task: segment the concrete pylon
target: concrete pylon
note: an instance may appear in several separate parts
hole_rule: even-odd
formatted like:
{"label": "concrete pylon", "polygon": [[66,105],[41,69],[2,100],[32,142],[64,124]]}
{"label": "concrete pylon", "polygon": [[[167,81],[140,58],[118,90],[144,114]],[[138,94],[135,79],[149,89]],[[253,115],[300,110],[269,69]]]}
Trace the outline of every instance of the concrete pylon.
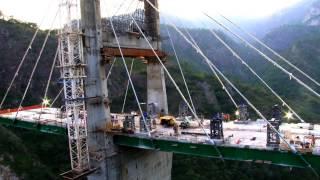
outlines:
{"label": "concrete pylon", "polygon": [[110,179],[117,179],[119,176],[118,169],[113,170],[110,164],[117,162],[116,157],[112,156],[117,148],[112,143],[112,137],[106,136],[103,130],[107,128],[111,124],[110,107],[109,109],[108,93],[106,77],[106,65],[100,60],[102,59],[100,51],[102,47],[100,4],[100,0],[81,0],[81,13],[82,27],[84,35],[83,41],[85,63],[87,63],[86,73],[87,77],[85,81],[85,88],[87,101],[86,102],[87,108],[88,146],[90,157],[90,162],[91,168],[99,168],[96,172],[87,177],[91,180]]}
{"label": "concrete pylon", "polygon": [[[161,113],[168,114],[168,108],[166,88],[165,77],[164,71],[162,65],[155,59],[149,59],[147,66],[147,85],[148,105],[153,104],[155,105],[157,113]],[[145,7],[145,26],[147,34],[152,40],[157,42],[155,49],[157,50],[161,50],[160,29],[160,17],[158,12],[146,1],[144,1]],[[158,8],[158,0],[149,0],[154,6]]]}
{"label": "concrete pylon", "polygon": [[159,113],[168,114],[168,107],[167,98],[166,87],[164,70],[162,66],[159,62],[151,62],[149,61],[147,65],[147,84],[148,106],[152,104],[156,105],[155,106],[156,113]]}
{"label": "concrete pylon", "polygon": [[[101,130],[109,127],[111,123],[110,112],[108,101],[108,93],[105,70],[105,65],[101,58],[102,39],[100,9],[100,0],[81,0],[81,12],[82,24],[84,35],[84,57],[87,63],[86,95],[87,99],[88,129],[88,143],[90,155],[90,164],[95,168],[99,169],[88,176],[89,180],[171,180],[172,158],[172,153],[161,152],[122,147],[118,147],[113,144],[112,135],[107,135]],[[168,111],[165,87],[165,77],[161,65],[156,63],[149,63],[147,67],[148,69],[148,102],[158,103],[161,111],[162,108],[166,114]],[[159,23],[159,14],[147,8],[146,17],[153,17],[146,21],[151,32],[147,35],[154,37],[154,41],[158,42],[156,49],[160,49],[161,45],[159,39]],[[157,0],[150,0],[156,4]]]}

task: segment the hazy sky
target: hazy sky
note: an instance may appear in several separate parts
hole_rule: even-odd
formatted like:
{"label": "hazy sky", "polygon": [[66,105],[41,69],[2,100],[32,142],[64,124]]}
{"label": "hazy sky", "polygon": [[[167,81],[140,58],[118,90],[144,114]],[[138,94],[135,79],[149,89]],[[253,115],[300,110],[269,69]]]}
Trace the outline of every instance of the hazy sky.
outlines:
{"label": "hazy sky", "polygon": [[[250,18],[258,18],[268,16],[282,9],[290,6],[302,0],[160,0],[160,5],[161,11],[173,15],[186,18],[197,18],[201,17],[201,13],[198,12],[202,10],[207,12],[214,13],[216,8],[221,13],[229,17]],[[26,21],[35,22],[40,24],[41,20],[46,19],[42,25],[44,27],[50,27],[49,25],[55,13],[59,3],[62,0],[0,0],[0,9],[8,16],[13,16],[16,18]],[[109,2],[111,6],[105,7],[106,11],[112,12],[123,0],[101,0],[104,4]],[[132,0],[126,0],[129,5]],[[124,5],[124,9],[126,9]]]}

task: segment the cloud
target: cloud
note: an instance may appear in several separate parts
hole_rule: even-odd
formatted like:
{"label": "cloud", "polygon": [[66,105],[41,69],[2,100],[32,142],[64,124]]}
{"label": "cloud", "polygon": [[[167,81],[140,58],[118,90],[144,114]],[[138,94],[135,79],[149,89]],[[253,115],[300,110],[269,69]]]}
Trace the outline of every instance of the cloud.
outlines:
{"label": "cloud", "polygon": [[[211,13],[214,13],[217,8],[221,14],[231,17],[254,18],[258,18],[270,15],[277,11],[303,0],[227,0],[160,0],[159,3],[162,12],[176,16],[190,19],[194,19],[203,17],[200,11],[201,10]],[[16,18],[26,21],[35,22],[39,24],[43,18],[47,19],[43,22],[42,27],[50,27],[50,23],[58,7],[59,0],[29,0],[25,1],[21,0],[0,0],[0,6],[2,11],[8,16],[12,15]],[[103,15],[112,14],[116,11],[115,9],[124,1],[118,0],[101,0],[103,9],[102,12]],[[134,2],[130,7],[136,7],[138,3],[131,0],[126,0],[126,2],[122,7],[123,10],[119,12],[124,12],[124,9],[128,9],[130,2]]]}

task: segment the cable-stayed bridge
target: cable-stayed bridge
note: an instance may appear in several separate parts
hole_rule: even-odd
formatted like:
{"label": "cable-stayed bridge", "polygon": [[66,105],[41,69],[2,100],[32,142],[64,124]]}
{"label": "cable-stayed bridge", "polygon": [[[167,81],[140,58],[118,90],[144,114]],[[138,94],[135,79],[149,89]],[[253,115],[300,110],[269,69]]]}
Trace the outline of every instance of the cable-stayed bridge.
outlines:
{"label": "cable-stayed bridge", "polygon": [[[237,110],[238,121],[224,122],[228,118],[220,113],[211,119],[199,117],[173,41],[170,32],[165,29],[182,77],[184,86],[180,88],[165,65],[170,59],[160,46],[164,39],[160,34],[160,11],[157,0],[123,0],[113,13],[102,19],[100,13],[105,11],[99,1],[81,0],[63,0],[59,6],[53,22],[59,17],[61,23],[58,35],[58,47],[52,65],[41,105],[28,107],[23,107],[24,102],[51,32],[51,29],[47,33],[26,87],[17,109],[5,109],[0,112],[1,124],[55,134],[68,135],[71,164],[71,170],[61,175],[66,179],[77,179],[86,176],[90,179],[171,179],[172,153],[178,153],[230,160],[248,161],[311,169],[317,179],[320,168],[320,125],[311,124],[296,112],[294,108],[265,81],[218,33],[210,29],[210,33],[266,87],[278,100],[281,106],[275,105],[272,109],[271,118],[264,115],[238,88],[206,54],[188,30],[177,26],[169,20],[166,21],[200,57],[202,62],[207,65]],[[255,51],[268,62],[279,69],[291,79],[319,99],[320,95],[313,86],[320,86],[318,81],[275,51],[257,38],[227,18],[221,15],[231,25],[241,31],[298,72],[298,76],[267,55],[248,40],[241,36],[226,25],[217,20],[207,12],[202,12],[209,20],[231,34],[245,45]],[[109,99],[107,83],[116,60],[123,63],[128,80],[122,112],[110,112],[111,103]],[[143,61],[147,70],[147,109],[143,108],[138,94],[135,89],[134,82],[131,78],[132,69],[135,60]],[[182,105],[185,110],[178,119],[169,115],[165,76],[172,83],[183,101]],[[51,103],[48,96],[54,68],[59,68],[63,86]],[[38,28],[34,35],[0,104],[0,109],[4,105],[13,85],[39,31]],[[136,112],[125,112],[126,99],[129,87],[133,92],[138,108]],[[296,124],[282,123],[283,114],[282,109],[288,110],[287,118],[295,118],[302,123]],[[261,119],[255,121],[248,121],[247,108],[251,108]],[[64,109],[53,108],[54,103],[60,95],[64,95]],[[232,91],[236,93],[244,100],[245,106],[235,100]],[[303,76],[311,82],[312,86],[298,77]],[[128,58],[132,59],[130,68],[127,65]],[[106,66],[110,64],[110,71],[106,74]],[[185,95],[182,90],[187,90]]]}

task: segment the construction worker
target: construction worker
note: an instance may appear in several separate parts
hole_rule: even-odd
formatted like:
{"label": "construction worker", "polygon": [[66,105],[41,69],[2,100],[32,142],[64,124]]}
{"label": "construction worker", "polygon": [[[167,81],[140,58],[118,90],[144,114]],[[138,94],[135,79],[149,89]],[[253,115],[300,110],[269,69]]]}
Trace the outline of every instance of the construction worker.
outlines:
{"label": "construction worker", "polygon": [[311,137],[311,146],[314,147],[316,142],[315,136],[313,134]]}
{"label": "construction worker", "polygon": [[159,112],[159,117],[161,117],[165,115],[164,110],[165,109],[161,109],[160,114]]}
{"label": "construction worker", "polygon": [[179,134],[179,127],[177,123],[175,121],[173,128],[175,137],[176,136],[180,135]]}

